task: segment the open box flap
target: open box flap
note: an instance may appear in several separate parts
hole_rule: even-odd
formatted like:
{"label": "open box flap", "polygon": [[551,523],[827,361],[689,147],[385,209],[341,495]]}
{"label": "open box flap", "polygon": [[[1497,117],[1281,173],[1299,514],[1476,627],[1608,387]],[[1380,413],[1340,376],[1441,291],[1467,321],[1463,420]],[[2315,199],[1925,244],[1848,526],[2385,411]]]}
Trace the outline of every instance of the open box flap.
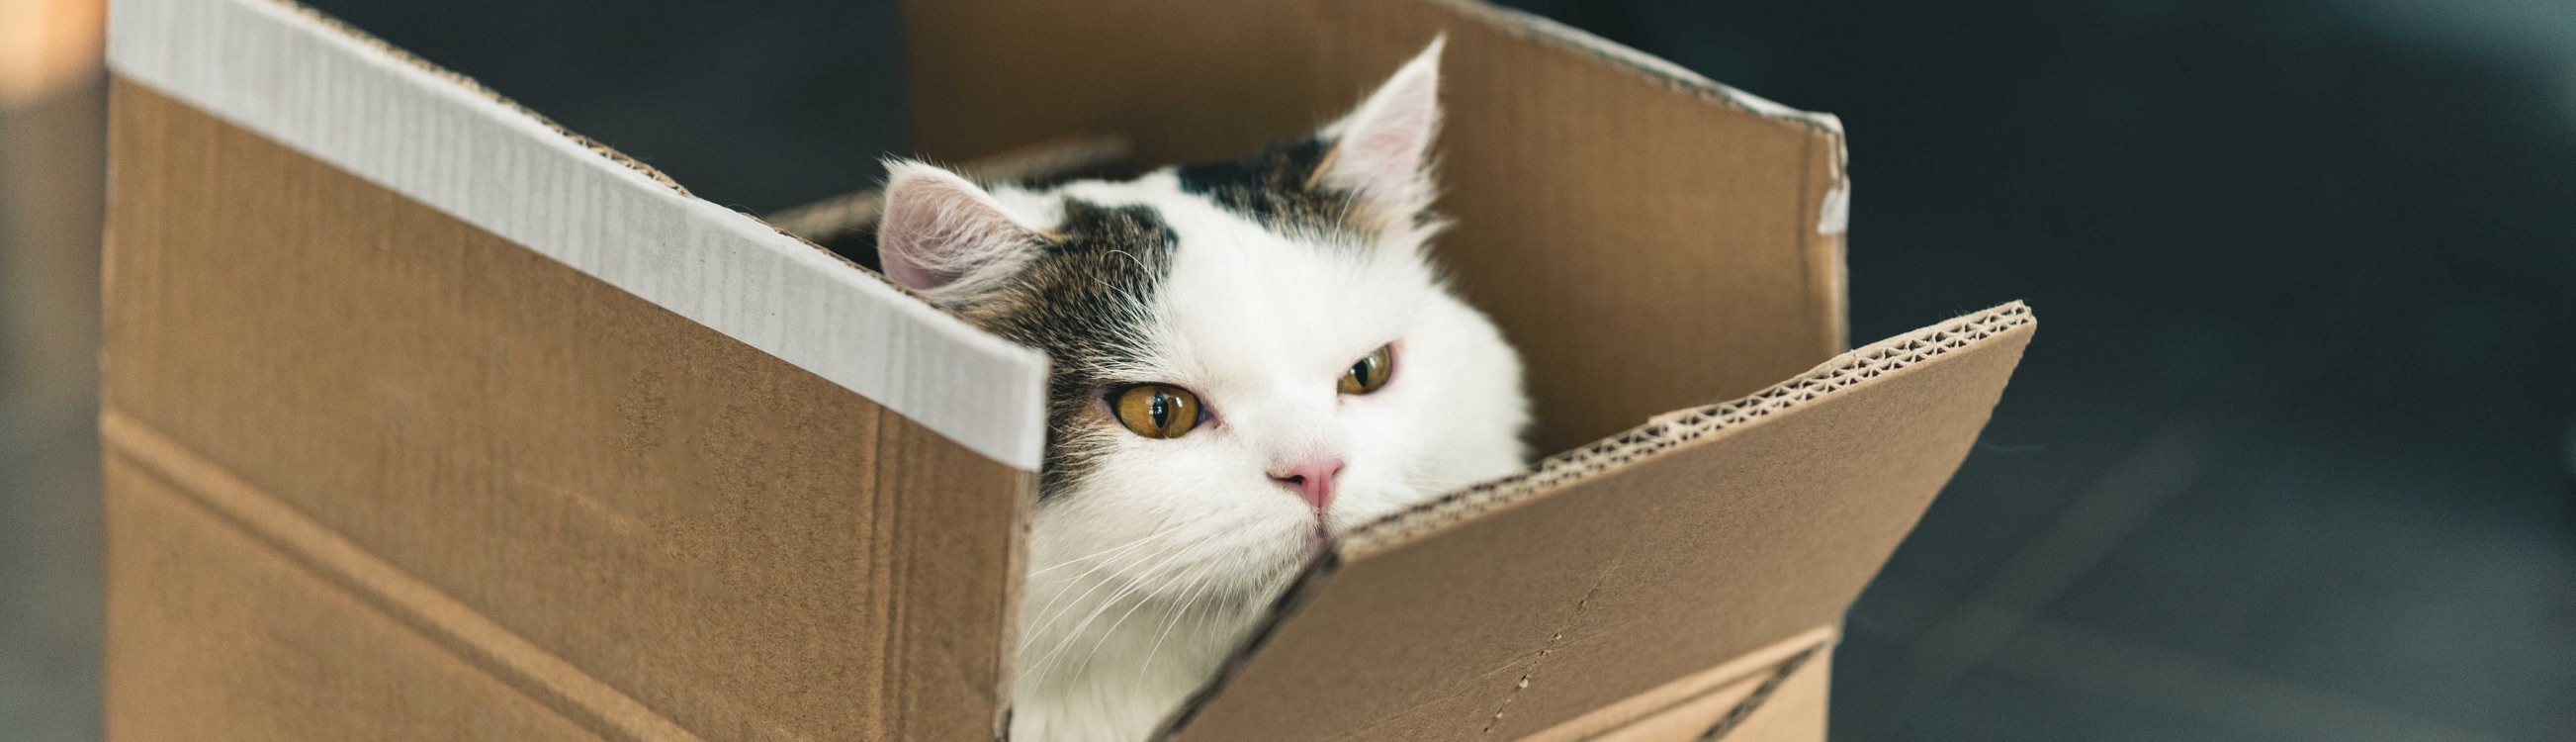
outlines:
{"label": "open box flap", "polygon": [[1733,402],[1686,410],[1540,464],[1528,473],[1472,488],[1361,529],[1309,573],[1281,604],[1280,614],[1192,708],[1174,717],[1168,738],[1181,740],[1275,739],[1285,729],[1299,740],[1393,735],[1409,739],[1520,738],[1818,626],[1834,623],[1889,556],[1972,446],[2036,326],[2029,310],[2016,302],[1855,350],[1777,386]]}

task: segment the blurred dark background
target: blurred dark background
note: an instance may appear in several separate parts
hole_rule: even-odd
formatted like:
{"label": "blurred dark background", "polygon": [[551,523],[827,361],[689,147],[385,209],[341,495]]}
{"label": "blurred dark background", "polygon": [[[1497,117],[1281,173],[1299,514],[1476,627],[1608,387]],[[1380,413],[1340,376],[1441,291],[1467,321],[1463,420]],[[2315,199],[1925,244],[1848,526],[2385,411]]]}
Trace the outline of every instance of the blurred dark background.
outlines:
{"label": "blurred dark background", "polygon": [[[2576,740],[2576,4],[2561,0],[1880,0],[1798,3],[1518,0],[1511,2],[1792,106],[1838,113],[1849,128],[1856,199],[1849,244],[1854,338],[1879,338],[2013,298],[2030,300],[2047,322],[1975,454],[1852,614],[1835,666],[1833,737],[1849,740]],[[326,0],[316,5],[663,169],[704,197],[754,212],[874,185],[880,153],[903,151],[892,4],[879,0],[581,0],[577,2]],[[95,244],[96,84],[85,82],[0,100],[0,282],[10,355],[0,385],[0,741],[96,737],[97,499],[89,413]]]}

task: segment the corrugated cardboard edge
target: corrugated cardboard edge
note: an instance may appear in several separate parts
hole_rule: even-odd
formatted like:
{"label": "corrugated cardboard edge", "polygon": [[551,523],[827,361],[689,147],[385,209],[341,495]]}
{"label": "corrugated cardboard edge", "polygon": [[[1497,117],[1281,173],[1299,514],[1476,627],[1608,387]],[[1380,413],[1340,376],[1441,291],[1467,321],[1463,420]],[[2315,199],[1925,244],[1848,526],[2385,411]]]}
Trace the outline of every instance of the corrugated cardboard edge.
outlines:
{"label": "corrugated cardboard edge", "polygon": [[1646,424],[1595,443],[1545,459],[1520,473],[1476,485],[1357,528],[1338,544],[1344,558],[1354,558],[1430,534],[1483,513],[1639,462],[1712,434],[1760,423],[1767,417],[2036,321],[2026,305],[2016,301],[1841,354],[1799,377],[1737,400],[1658,415]]}
{"label": "corrugated cardboard edge", "polygon": [[1726,738],[1754,718],[1754,714],[1762,709],[1773,696],[1806,665],[1828,648],[1829,644],[1817,644],[1788,657],[1772,667],[1770,671],[1747,696],[1736,704],[1698,737],[1699,742],[1709,742]]}
{"label": "corrugated cardboard edge", "polygon": [[1308,564],[1274,603],[1268,615],[1211,679],[1166,720],[1153,738],[1166,740],[1185,727],[1207,702],[1217,696],[1248,659],[1261,651],[1275,633],[1323,588],[1342,564],[1412,540],[1424,538],[1485,513],[1538,497],[1582,479],[1601,476],[1722,432],[1758,425],[1773,416],[2036,322],[2028,306],[2015,301],[1843,353],[1800,376],[1737,400],[1660,414],[1637,428],[1543,460],[1514,475],[1471,486],[1357,528]]}
{"label": "corrugated cardboard edge", "polygon": [[[1520,742],[1571,742],[1620,736],[1621,732],[1648,718],[1671,711],[1761,677],[1773,689],[1808,658],[1839,641],[1839,627],[1830,625],[1812,629],[1743,655],[1711,669],[1669,683],[1523,738]],[[1761,707],[1768,695],[1756,687],[1706,730],[1701,739],[1722,739],[1727,731]]]}
{"label": "corrugated cardboard edge", "polygon": [[116,0],[110,12],[109,65],[114,72],[542,254],[874,400],[991,459],[1029,472],[1039,468],[1044,444],[1043,393],[1048,363],[1042,354],[975,329],[834,256],[746,215],[688,195],[665,176],[563,129],[454,73],[442,70],[310,10],[281,0]]}

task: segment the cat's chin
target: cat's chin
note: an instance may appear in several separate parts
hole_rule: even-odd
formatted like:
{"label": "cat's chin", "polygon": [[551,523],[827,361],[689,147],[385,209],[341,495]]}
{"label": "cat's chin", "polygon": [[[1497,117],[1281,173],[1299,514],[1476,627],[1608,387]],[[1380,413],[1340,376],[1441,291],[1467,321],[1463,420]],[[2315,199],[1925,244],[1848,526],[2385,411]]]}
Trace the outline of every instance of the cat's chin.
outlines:
{"label": "cat's chin", "polygon": [[1249,545],[1239,553],[1263,554],[1238,566],[1235,579],[1225,581],[1222,589],[1201,590],[1192,600],[1202,608],[1234,617],[1219,623],[1255,622],[1262,615],[1266,615],[1281,596],[1318,558],[1334,546],[1336,535],[1327,529],[1310,526],[1295,534],[1268,538],[1259,546]]}

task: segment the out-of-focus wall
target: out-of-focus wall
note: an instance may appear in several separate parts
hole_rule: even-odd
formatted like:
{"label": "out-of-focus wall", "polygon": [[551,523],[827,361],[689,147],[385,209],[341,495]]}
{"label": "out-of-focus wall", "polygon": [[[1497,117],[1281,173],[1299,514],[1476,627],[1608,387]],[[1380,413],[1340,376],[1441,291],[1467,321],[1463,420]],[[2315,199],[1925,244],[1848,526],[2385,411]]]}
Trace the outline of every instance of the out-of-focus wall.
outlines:
{"label": "out-of-focus wall", "polygon": [[99,739],[100,572],[97,451],[94,432],[103,172],[102,0],[0,0],[0,741]]}
{"label": "out-of-focus wall", "polygon": [[17,105],[45,98],[68,87],[80,85],[95,77],[101,59],[105,5],[101,0],[0,0],[0,105]]}

